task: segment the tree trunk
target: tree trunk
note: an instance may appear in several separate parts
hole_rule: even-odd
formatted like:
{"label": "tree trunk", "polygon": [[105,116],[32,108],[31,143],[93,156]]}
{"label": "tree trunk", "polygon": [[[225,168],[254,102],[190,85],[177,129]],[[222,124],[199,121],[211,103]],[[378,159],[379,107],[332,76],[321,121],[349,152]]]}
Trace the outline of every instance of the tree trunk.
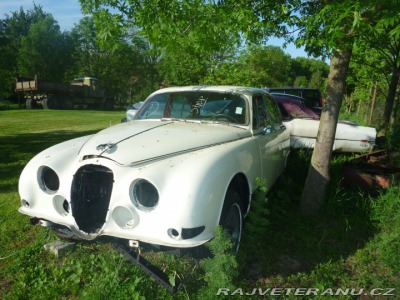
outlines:
{"label": "tree trunk", "polygon": [[397,122],[398,124],[398,118],[400,107],[400,96],[398,95],[395,99],[394,105],[393,107],[393,111],[391,115],[390,126],[391,127],[393,127]]}
{"label": "tree trunk", "polygon": [[377,90],[378,81],[375,81],[374,91],[372,101],[371,107],[369,120],[368,125],[369,126],[371,125],[374,113],[375,107],[376,98]]}
{"label": "tree trunk", "polygon": [[384,114],[383,119],[378,132],[377,137],[381,137],[386,135],[386,131],[387,131],[393,109],[397,86],[399,82],[400,75],[400,71],[396,64],[394,67],[393,65],[393,70],[387,98],[385,104]]}
{"label": "tree trunk", "polygon": [[326,92],[317,138],[304,188],[302,194],[300,204],[300,212],[306,215],[311,215],[317,213],[320,208],[324,203],[326,198],[327,188],[330,180],[329,169],[339,113],[345,89],[345,83],[350,60],[352,52],[351,48],[347,49],[335,49],[330,65],[330,71],[327,83]]}

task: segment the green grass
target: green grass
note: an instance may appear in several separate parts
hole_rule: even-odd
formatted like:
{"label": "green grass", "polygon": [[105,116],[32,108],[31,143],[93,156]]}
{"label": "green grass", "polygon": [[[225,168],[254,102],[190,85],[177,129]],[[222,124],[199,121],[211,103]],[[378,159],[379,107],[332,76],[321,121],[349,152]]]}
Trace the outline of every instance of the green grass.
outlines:
{"label": "green grass", "polygon": [[[393,299],[400,298],[400,188],[393,188],[374,195],[359,191],[347,191],[340,187],[340,166],[353,156],[335,154],[332,161],[332,182],[330,186],[328,201],[319,215],[311,218],[305,218],[298,213],[298,203],[310,159],[310,153],[301,151],[292,154],[289,159],[285,180],[278,183],[267,195],[266,209],[252,216],[267,216],[268,222],[252,220],[246,228],[237,260],[240,275],[233,280],[233,286],[249,291],[255,288],[285,288],[308,287],[321,289],[350,288],[370,290],[374,288],[397,288],[397,294]],[[36,154],[52,145],[76,137],[93,133],[118,122],[124,116],[124,112],[85,111],[5,110],[0,113],[0,298],[11,299],[144,299],[197,299],[199,293],[211,295],[218,290],[205,292],[204,285],[215,288],[214,281],[190,258],[177,258],[169,254],[148,254],[148,258],[163,269],[170,277],[182,280],[185,284],[174,297],[136,267],[129,264],[109,244],[91,243],[76,244],[75,249],[59,260],[44,251],[43,245],[57,238],[47,229],[29,224],[29,217],[19,214],[18,178],[25,164]],[[343,296],[310,296],[306,299],[353,299]],[[288,295],[288,299],[297,298]]]}

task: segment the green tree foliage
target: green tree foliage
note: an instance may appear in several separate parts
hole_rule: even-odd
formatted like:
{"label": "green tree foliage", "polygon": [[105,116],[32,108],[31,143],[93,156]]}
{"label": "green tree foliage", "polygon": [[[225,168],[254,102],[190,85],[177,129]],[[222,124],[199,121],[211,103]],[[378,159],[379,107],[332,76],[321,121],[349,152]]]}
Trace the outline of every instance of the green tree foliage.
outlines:
{"label": "green tree foliage", "polygon": [[[329,71],[329,66],[325,62],[321,60],[313,59],[302,57],[297,57],[292,60],[291,69],[291,74],[294,86],[302,86],[321,89],[321,91],[325,91],[325,81],[328,75]],[[296,79],[300,80],[300,84],[296,83]],[[299,77],[304,77],[301,79],[297,79]]]}
{"label": "green tree foliage", "polygon": [[209,61],[210,56],[205,56],[198,54],[187,52],[166,52],[162,57],[160,65],[160,71],[164,80],[170,85],[195,85],[204,83],[204,79],[209,71]]}
{"label": "green tree foliage", "polygon": [[306,87],[308,86],[308,82],[306,77],[304,76],[298,76],[297,78],[296,76],[293,86],[298,87]]}
{"label": "green tree foliage", "polygon": [[290,60],[290,56],[284,53],[280,47],[272,46],[253,46],[240,56],[239,61],[241,65],[241,71],[239,76],[244,77],[241,81],[243,85],[250,86],[261,87],[266,86],[270,87],[289,84]]}
{"label": "green tree foliage", "polygon": [[50,14],[44,12],[41,6],[34,5],[34,8],[25,12],[22,7],[17,11],[14,12],[10,15],[6,15],[4,19],[0,20],[0,94],[6,97],[10,97],[13,93],[14,89],[14,78],[20,74],[17,64],[17,61],[22,44],[22,39],[29,34],[29,32],[31,25],[50,16]]}
{"label": "green tree foliage", "polygon": [[213,84],[220,84],[237,85],[261,87],[285,86],[290,84],[291,63],[291,59],[289,55],[284,53],[281,48],[274,46],[255,46],[253,45],[241,51],[236,55],[232,54],[219,61],[219,63],[209,73],[206,83]]}
{"label": "green tree foliage", "polygon": [[[154,45],[162,49],[167,49],[172,52],[178,52],[184,49],[190,49],[195,54],[206,52],[211,53],[219,50],[225,46],[230,46],[233,42],[240,43],[240,32],[234,34],[223,27],[228,25],[220,21],[224,17],[218,5],[202,0],[190,0],[184,1],[174,0],[134,1],[125,2],[102,0],[80,0],[82,8],[84,13],[93,13],[97,23],[99,24],[99,36],[105,40],[124,31],[124,28],[131,26],[133,22],[140,29],[140,33],[145,37]],[[110,7],[114,9],[111,14]]]}
{"label": "green tree foliage", "polygon": [[[353,120],[354,118],[361,124],[376,127],[379,125],[379,121],[383,115],[383,110],[388,90],[389,79],[390,75],[387,71],[387,61],[382,59],[378,52],[372,48],[368,49],[355,45],[353,49],[353,53],[348,76],[347,77],[347,85],[346,94],[348,95],[346,103],[346,109],[347,113],[353,114]],[[377,84],[376,100],[374,108],[372,105],[375,84]],[[372,116],[371,122],[369,122]]]}
{"label": "green tree foliage", "polygon": [[378,136],[384,136],[390,125],[390,119],[393,113],[397,87],[400,80],[400,13],[400,1],[393,0],[391,1],[382,1],[371,5],[369,9],[360,20],[361,26],[359,31],[362,38],[359,39],[357,45],[368,52],[374,52],[379,54],[380,58],[387,66],[385,69],[388,79],[388,87],[384,111],[379,128]]}
{"label": "green tree foliage", "polygon": [[61,33],[59,26],[52,16],[46,16],[45,18],[36,22],[31,25],[27,34],[21,38],[21,47],[18,54],[17,64],[20,76],[28,77],[32,77],[37,74],[41,78],[48,78],[57,81],[62,80],[66,67],[71,64],[71,41],[69,35],[66,33]]}

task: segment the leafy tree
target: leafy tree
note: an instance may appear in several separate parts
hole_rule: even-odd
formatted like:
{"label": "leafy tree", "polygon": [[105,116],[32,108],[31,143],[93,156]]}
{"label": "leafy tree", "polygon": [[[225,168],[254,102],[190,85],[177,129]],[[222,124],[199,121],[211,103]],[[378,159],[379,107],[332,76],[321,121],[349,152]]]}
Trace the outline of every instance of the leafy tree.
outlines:
{"label": "leafy tree", "polygon": [[297,78],[296,76],[295,82],[294,80],[293,86],[298,87],[306,87],[308,86],[308,82],[306,77],[304,76],[298,76]]}
{"label": "leafy tree", "polygon": [[[209,1],[201,0],[175,0],[169,1],[161,0],[149,2],[132,0],[128,4],[124,2],[105,0],[80,0],[85,12],[94,12],[103,22],[107,4],[121,12],[114,16],[122,25],[125,20],[134,20],[151,41],[162,41],[165,47],[173,49],[183,44],[192,44],[197,51],[211,51],[220,44],[239,42],[243,38],[247,40],[262,43],[270,35],[286,37],[287,41],[296,41],[297,45],[304,46],[307,52],[315,56],[331,56],[331,61],[319,131],[308,175],[302,196],[300,208],[303,213],[314,214],[325,201],[327,187],[330,181],[329,168],[338,117],[345,90],[345,83],[354,42],[362,40],[370,31],[370,22],[383,3],[370,0],[345,0],[341,1],[321,0],[316,1],[286,0],[267,1],[257,0],[252,1],[244,0]],[[380,14],[376,21],[385,20],[394,24],[394,28],[389,32],[393,36],[400,35],[398,16],[397,1],[382,1],[386,5],[391,4],[392,11],[386,14]],[[298,36],[290,35],[294,28]]]}
{"label": "leafy tree", "polygon": [[37,74],[41,78],[46,78],[58,81],[62,80],[64,71],[67,66],[71,64],[71,46],[69,35],[66,33],[61,33],[60,28],[52,16],[46,16],[45,18],[34,23],[30,27],[27,35],[21,38],[21,47],[18,54],[17,63],[20,76],[31,77]]}
{"label": "leafy tree", "polygon": [[25,12],[22,7],[18,11],[12,12],[11,16],[5,15],[4,19],[0,20],[0,95],[7,97],[13,95],[15,87],[14,84],[14,78],[20,74],[17,63],[18,56],[22,45],[22,38],[28,35],[31,25],[51,15],[45,12],[44,12],[41,6],[34,4],[34,8]]}
{"label": "leafy tree", "polygon": [[[302,83],[303,86],[307,86],[313,88],[318,88],[323,91],[325,90],[325,79],[327,78],[329,71],[329,67],[324,61],[310,58],[301,57],[297,57],[292,60],[291,70],[292,80],[295,81],[297,77],[303,76]],[[298,86],[298,84],[293,83],[293,85]]]}
{"label": "leafy tree", "polygon": [[[94,77],[100,79],[108,94],[121,97],[124,99],[131,98],[136,98],[137,102],[143,96],[135,97],[143,88],[149,84],[146,80],[148,77],[150,63],[148,52],[148,45],[141,39],[136,36],[134,32],[127,32],[122,35],[115,36],[107,41],[100,42],[97,34],[95,22],[93,18],[85,17],[72,29],[71,34],[74,46],[74,52],[73,54],[74,62],[67,71],[68,78],[82,77],[87,76]],[[154,90],[155,81],[150,83]],[[156,72],[153,68],[152,72]]]}
{"label": "leafy tree", "polygon": [[241,73],[247,77],[243,84],[247,86],[263,87],[267,86],[270,87],[284,85],[288,85],[289,81],[290,63],[290,56],[283,51],[280,47],[274,46],[254,46],[249,48],[246,54],[241,56],[240,60],[242,63],[242,68]]}
{"label": "leafy tree", "polygon": [[[376,107],[379,108],[384,106],[388,89],[389,79],[390,75],[387,71],[388,68],[387,61],[382,59],[381,54],[372,48],[366,49],[356,44],[353,48],[353,53],[348,76],[346,93],[351,100],[351,103],[346,105],[353,107],[351,112],[355,112],[357,120],[360,124],[369,124],[367,125],[377,127],[379,122],[383,115],[383,111],[380,109],[378,110],[372,107],[372,102],[375,86],[376,83],[377,87],[377,103]],[[374,110],[372,123],[368,122],[371,116],[372,110]]]}
{"label": "leafy tree", "polygon": [[[388,67],[385,71],[389,75],[388,84],[388,89],[383,117],[379,129],[378,136],[384,136],[390,124],[390,119],[393,111],[397,87],[399,83],[400,77],[400,18],[399,9],[400,1],[392,0],[394,1],[382,1],[374,5],[362,20],[366,24],[362,28],[363,39],[359,41],[358,45],[367,51],[372,48],[379,53],[382,61],[385,61]],[[387,69],[391,70],[388,73]]]}
{"label": "leafy tree", "polygon": [[204,56],[200,54],[191,53],[188,51],[173,53],[175,52],[166,52],[163,56],[160,65],[160,70],[163,76],[163,79],[171,85],[189,85],[202,84],[205,77],[208,71],[209,56]]}
{"label": "leafy tree", "polygon": [[[365,0],[367,1],[343,1],[339,2],[323,1],[319,2],[320,7],[312,14],[312,9],[307,8],[309,17],[305,22],[304,32],[299,35],[303,37],[297,41],[306,45],[306,49],[317,51],[326,47],[333,47],[333,56],[331,61],[330,74],[328,80],[325,101],[316,143],[309,171],[301,201],[301,210],[306,213],[315,213],[324,201],[324,197],[312,198],[315,193],[325,196],[327,183],[329,182],[329,163],[337,119],[338,114],[345,88],[344,85],[352,51],[353,43],[360,44],[365,43],[375,32],[383,34],[381,24],[390,25],[389,36],[400,36],[400,26],[398,22],[398,1],[385,1],[379,2]],[[389,90],[389,96],[395,89],[391,82]],[[383,39],[379,41],[388,45],[387,40]],[[390,115],[385,108],[385,114]],[[321,46],[321,42],[326,43]]]}

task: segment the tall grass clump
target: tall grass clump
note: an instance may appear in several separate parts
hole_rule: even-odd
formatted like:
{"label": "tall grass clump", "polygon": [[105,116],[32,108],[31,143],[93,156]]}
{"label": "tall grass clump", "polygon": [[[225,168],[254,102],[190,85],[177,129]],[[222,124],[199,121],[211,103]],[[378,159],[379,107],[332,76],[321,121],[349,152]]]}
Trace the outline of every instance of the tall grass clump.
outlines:
{"label": "tall grass clump", "polygon": [[372,204],[372,217],[380,231],[379,235],[376,237],[377,243],[374,244],[374,248],[376,248],[377,254],[383,263],[394,270],[400,273],[400,187],[390,187],[385,194],[383,194],[376,200]]}
{"label": "tall grass clump", "polygon": [[244,229],[244,237],[246,248],[246,252],[248,256],[253,258],[257,256],[260,252],[262,246],[263,238],[264,234],[269,223],[267,217],[269,215],[269,211],[267,207],[267,202],[268,200],[266,196],[267,192],[266,183],[264,179],[258,178],[256,180],[257,188],[254,192],[252,197],[251,208],[246,218]]}
{"label": "tall grass clump", "polygon": [[235,290],[233,283],[234,278],[238,275],[238,264],[234,253],[233,252],[233,245],[229,235],[222,227],[218,226],[216,229],[214,239],[206,244],[212,255],[212,257],[203,259],[200,261],[200,265],[204,272],[204,277],[205,285],[199,290],[198,297],[200,299],[206,299],[206,300],[215,298],[217,293],[220,288],[228,289],[231,291]]}
{"label": "tall grass clump", "polygon": [[352,281],[354,286],[365,287],[370,289],[379,287],[388,288],[395,288],[397,292],[400,288],[400,187],[390,187],[375,198],[371,198],[371,213],[370,218],[375,226],[375,236],[367,242],[364,248],[360,249],[353,255],[348,258],[346,262],[347,268],[351,272],[353,280]]}

